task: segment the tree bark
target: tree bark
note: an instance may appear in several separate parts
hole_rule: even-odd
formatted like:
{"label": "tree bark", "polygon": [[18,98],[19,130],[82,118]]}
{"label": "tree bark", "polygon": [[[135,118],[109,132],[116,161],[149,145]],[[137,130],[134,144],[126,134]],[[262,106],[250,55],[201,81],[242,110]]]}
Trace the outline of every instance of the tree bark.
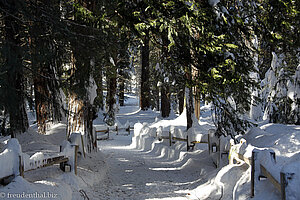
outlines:
{"label": "tree bark", "polygon": [[[192,127],[193,123],[194,108],[193,103],[193,98],[192,77],[192,68],[191,64],[188,64],[186,67],[185,74],[186,80],[186,84],[188,87],[189,88],[185,88],[186,107],[187,123],[187,130]],[[191,59],[190,49],[186,49],[186,54],[188,57],[188,59]],[[189,61],[188,63],[190,63]]]}
{"label": "tree bark", "polygon": [[140,102],[140,106],[142,110],[148,110],[150,107],[150,85],[149,80],[150,76],[149,63],[149,39],[148,32],[144,39],[144,43],[141,49],[142,64],[141,77],[141,83]]}
{"label": "tree bark", "polygon": [[114,66],[111,66],[107,68],[107,78],[108,82],[107,87],[107,96],[106,100],[107,106],[107,116],[109,121],[106,122],[110,125],[114,125],[113,124],[115,120],[115,111],[116,97],[115,99],[117,86],[116,72],[117,74],[116,69]]}
{"label": "tree bark", "polygon": [[[167,82],[161,81],[163,82],[161,88],[161,114],[163,118],[169,117],[170,113],[170,107],[171,109],[170,100],[170,90],[169,83]],[[164,69],[166,72],[168,68],[168,56],[169,58],[168,49],[168,42],[167,33],[165,32],[163,32],[161,37],[162,39],[162,47],[161,52],[162,50],[161,59],[161,65]],[[165,78],[167,77],[163,77],[163,81]]]}
{"label": "tree bark", "polygon": [[95,105],[102,110],[104,109],[103,94],[103,83],[102,78],[103,80],[102,69],[102,65],[101,67],[99,63],[96,63],[96,70],[95,70],[97,73],[96,72],[94,78],[97,85],[97,97],[95,98],[94,105]]}
{"label": "tree bark", "polygon": [[186,90],[186,107],[187,123],[187,130],[192,127],[193,123],[193,119],[192,116],[194,115],[193,100],[193,93],[192,89],[188,88],[186,88],[187,92]]}
{"label": "tree bark", "polygon": [[184,108],[184,88],[181,88],[178,92],[177,96],[178,100],[178,104],[179,108],[178,107],[179,111],[179,115],[180,114],[183,112]]}
{"label": "tree bark", "polygon": [[170,113],[170,97],[169,86],[167,85],[163,85],[161,88],[161,114],[163,118],[169,117]]}
{"label": "tree bark", "polygon": [[[50,118],[50,113],[51,111],[49,103],[50,103],[50,96],[47,85],[47,81],[44,79],[39,75],[37,75],[34,80],[34,84],[35,102],[36,116],[38,127],[38,132],[42,134],[45,134],[46,132],[46,125]],[[40,73],[41,74],[42,74],[41,70]]]}
{"label": "tree bark", "polygon": [[119,96],[118,94],[119,98],[119,104],[120,106],[124,106],[124,99],[125,101],[124,97],[125,99],[124,93],[125,95],[125,83],[124,78],[125,80],[123,69],[120,69],[119,74]]}
{"label": "tree bark", "polygon": [[4,44],[7,49],[2,56],[5,58],[5,64],[7,69],[7,73],[6,80],[8,85],[5,96],[8,101],[5,101],[5,107],[9,115],[11,132],[11,136],[14,137],[17,133],[21,133],[26,131],[29,127],[28,120],[26,112],[24,88],[24,76],[22,60],[22,43],[20,34],[20,30],[21,26],[16,20],[13,16],[17,16],[18,14],[17,9],[15,3],[17,2],[13,0],[6,4],[10,7],[7,8],[12,15],[9,15],[4,18],[4,25],[5,37],[6,43]]}

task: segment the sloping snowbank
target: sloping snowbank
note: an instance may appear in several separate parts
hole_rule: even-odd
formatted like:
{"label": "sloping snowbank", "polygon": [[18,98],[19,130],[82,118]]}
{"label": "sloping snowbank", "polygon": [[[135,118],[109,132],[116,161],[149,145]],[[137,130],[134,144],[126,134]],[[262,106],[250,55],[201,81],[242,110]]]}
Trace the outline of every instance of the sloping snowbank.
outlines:
{"label": "sloping snowbank", "polygon": [[[251,150],[255,147],[261,148],[259,155],[256,162],[256,165],[262,164],[266,168],[267,168],[277,181],[280,181],[280,171],[296,172],[290,184],[291,186],[287,192],[287,196],[291,199],[300,199],[300,194],[298,189],[296,189],[299,185],[299,177],[300,167],[299,163],[300,159],[299,153],[300,149],[300,126],[293,125],[273,124],[264,124],[263,122],[260,126],[251,128],[246,135],[243,136],[250,145],[246,145],[242,153],[243,154],[247,154],[247,157],[251,157]],[[222,199],[237,199],[239,200],[250,199],[250,167],[243,163],[237,164],[228,165],[221,169],[216,178],[211,186],[212,187],[206,187],[206,193],[213,194],[214,192],[218,193],[219,189],[217,188],[213,190],[212,185],[221,185],[227,186],[227,196],[224,192]],[[253,199],[261,200],[262,199],[266,200],[281,199],[280,193],[272,184],[269,180],[255,181],[255,195]],[[276,155],[276,163],[269,152],[274,151]],[[196,191],[199,193],[204,189],[203,186],[199,186]],[[208,196],[197,196],[201,199],[208,199]],[[226,179],[226,177],[230,174],[232,180]],[[240,172],[236,173],[230,173],[235,170]],[[215,181],[220,177],[220,181]],[[270,150],[262,150],[266,148]]]}
{"label": "sloping snowbank", "polygon": [[[89,154],[84,158],[79,156],[78,161],[77,176],[72,172],[64,172],[60,170],[59,165],[55,165],[31,171],[25,172],[25,178],[18,176],[10,183],[5,186],[0,186],[0,193],[4,199],[62,199],[66,200],[77,199],[82,199],[85,194],[85,191],[89,190],[92,186],[102,181],[105,177],[108,170],[105,160],[105,156],[100,152],[96,152]],[[15,141],[19,141],[23,152],[26,152],[30,156],[32,160],[37,159],[46,158],[48,154],[59,153],[61,142],[66,139],[66,124],[57,124],[45,135],[38,134],[35,129],[31,128],[25,133],[19,136],[17,140],[12,138],[6,146],[8,148],[1,154],[0,158],[3,158],[2,154],[12,153],[17,154],[21,152],[21,148],[18,149]],[[16,160],[16,167],[11,168],[10,164],[6,165],[13,171],[18,170],[19,160]],[[7,169],[0,169],[0,173],[7,173]],[[5,157],[5,162],[12,160]],[[17,156],[9,156],[14,158]]]}
{"label": "sloping snowbank", "polygon": [[[249,145],[245,144],[240,150],[248,157],[251,157],[252,148],[260,148],[261,152],[258,159],[257,164],[262,164],[269,169],[275,179],[280,180],[280,171],[295,172],[300,172],[300,126],[292,125],[273,124],[262,122],[259,126],[251,128],[246,135],[242,136],[246,140]],[[144,124],[139,123],[135,124],[134,136],[132,139],[132,147],[148,152],[152,152],[163,161],[172,159],[174,161],[165,163],[173,164],[174,162],[181,163],[181,168],[187,166],[195,166],[192,164],[194,159],[192,155],[200,155],[208,147],[204,146],[200,147],[196,152],[186,152],[186,144],[181,142],[176,143],[170,147],[168,141],[164,140],[160,141],[156,138],[157,134],[165,136],[170,127],[175,127],[184,130],[186,120],[184,115],[182,115],[173,120],[161,120],[151,124],[144,123]],[[241,200],[250,199],[250,189],[251,171],[249,166],[244,163],[227,165],[220,169],[212,170],[212,173],[208,172],[203,176],[206,181],[198,185],[190,194],[189,199],[236,199]],[[261,199],[272,200],[281,198],[280,193],[268,180],[263,181],[257,181],[255,188],[255,195],[253,199]],[[287,193],[291,199],[300,199],[299,190],[295,187],[299,186],[299,174],[294,175],[292,184],[295,186],[288,188]],[[213,126],[206,112],[200,122],[203,126],[199,128],[196,125],[194,132],[207,133],[208,129]],[[197,166],[203,168],[212,167],[211,158],[207,153],[206,158],[207,163]],[[276,163],[270,154],[270,151],[274,151],[276,155]],[[179,168],[167,168],[166,170],[178,170]],[[265,151],[264,148],[271,149]],[[163,170],[161,169],[151,169],[154,170]]]}

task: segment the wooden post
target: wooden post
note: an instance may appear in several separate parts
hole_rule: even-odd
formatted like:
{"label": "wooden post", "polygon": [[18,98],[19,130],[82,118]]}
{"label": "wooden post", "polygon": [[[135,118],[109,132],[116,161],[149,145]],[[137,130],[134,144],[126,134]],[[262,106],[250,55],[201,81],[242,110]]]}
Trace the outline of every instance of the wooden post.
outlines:
{"label": "wooden post", "polygon": [[107,127],[107,128],[108,140],[109,138],[109,127]]}
{"label": "wooden post", "polygon": [[218,153],[217,160],[217,168],[221,167],[222,158],[221,145],[221,141],[219,137],[219,140],[217,148]]}
{"label": "wooden post", "polygon": [[[61,164],[60,162],[60,168],[63,172],[64,170],[64,164],[66,164],[62,162]],[[62,146],[60,144],[60,152],[62,152]]]}
{"label": "wooden post", "polygon": [[280,178],[281,192],[281,198],[282,200],[286,200],[286,184],[287,186],[286,178],[286,174],[282,172],[280,174]]}
{"label": "wooden post", "polygon": [[81,137],[82,149],[84,157],[85,157],[85,150],[83,138],[83,135],[81,133]]}
{"label": "wooden post", "polygon": [[253,149],[252,153],[251,164],[251,198],[253,198],[255,193],[254,190],[255,192],[255,161],[257,157],[257,151],[256,153]]}
{"label": "wooden post", "polygon": [[172,137],[170,129],[169,131],[169,146],[171,146],[172,142]]}
{"label": "wooden post", "polygon": [[210,134],[208,134],[208,146],[209,156],[211,153],[211,149],[210,138]]}
{"label": "wooden post", "polygon": [[230,141],[230,148],[228,157],[229,161],[229,164],[233,164],[233,157],[232,157],[234,153],[232,148],[233,148],[235,144],[234,145],[234,141],[232,138]]}
{"label": "wooden post", "polygon": [[96,152],[98,152],[98,147],[97,134],[95,127],[93,125],[93,129],[95,134],[94,139],[95,137],[95,144]]}
{"label": "wooden post", "polygon": [[190,147],[188,142],[189,140],[188,134],[187,136],[187,151],[189,151]]}
{"label": "wooden post", "polygon": [[74,172],[76,176],[77,174],[77,164],[78,160],[77,156],[78,152],[78,145],[75,145],[74,152]]}
{"label": "wooden post", "polygon": [[24,177],[24,167],[23,160],[21,155],[19,155],[19,170],[20,176]]}
{"label": "wooden post", "polygon": [[130,135],[130,124],[128,127],[128,135]]}

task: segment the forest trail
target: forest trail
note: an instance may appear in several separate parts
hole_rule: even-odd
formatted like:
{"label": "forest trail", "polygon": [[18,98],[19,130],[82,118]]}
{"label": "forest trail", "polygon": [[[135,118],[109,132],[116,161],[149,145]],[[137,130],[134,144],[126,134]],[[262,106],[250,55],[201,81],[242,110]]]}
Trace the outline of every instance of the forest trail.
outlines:
{"label": "forest trail", "polygon": [[[108,169],[107,177],[98,185],[93,188],[93,194],[92,199],[110,199],[114,200],[121,199],[135,200],[150,199],[188,199],[188,190],[194,182],[199,182],[201,171],[201,167],[182,167],[187,164],[176,156],[171,158],[154,148],[150,151],[144,150],[139,150],[131,146],[131,142],[133,135],[133,133],[127,136],[119,132],[119,135],[112,133],[109,140],[105,140],[99,141],[98,146],[100,150],[104,155]],[[127,120],[131,123],[139,122],[153,122],[158,113],[151,111],[139,111],[135,105],[123,107],[127,110],[121,110],[117,120],[124,124]],[[193,159],[190,164],[194,165],[197,161]]]}
{"label": "forest trail", "polygon": [[[190,179],[193,177],[187,175],[179,170],[168,170],[168,168],[173,169],[177,165],[164,164],[160,159],[156,157],[150,152],[146,152],[133,149],[129,146],[131,142],[126,138],[131,136],[117,136],[112,140],[100,142],[100,149],[105,155],[107,164],[109,167],[109,183],[104,185],[99,185],[98,189],[102,190],[101,195],[95,198],[106,199],[135,199],[139,200],[143,199],[166,198],[174,199],[176,197],[181,197],[178,199],[185,199],[186,193],[175,193],[181,190],[187,189],[188,184],[198,178]],[[195,171],[189,173],[196,173],[196,168]],[[158,168],[162,170],[154,170]]]}

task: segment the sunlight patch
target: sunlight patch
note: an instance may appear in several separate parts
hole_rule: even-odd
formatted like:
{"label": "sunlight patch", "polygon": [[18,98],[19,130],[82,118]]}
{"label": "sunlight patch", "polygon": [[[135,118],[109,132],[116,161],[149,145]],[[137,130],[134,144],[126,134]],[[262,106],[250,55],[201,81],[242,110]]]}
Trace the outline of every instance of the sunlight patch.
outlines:
{"label": "sunlight patch", "polygon": [[41,181],[37,181],[34,183],[38,183],[51,186],[56,186],[58,185],[54,182],[46,181],[47,180],[43,180]]}
{"label": "sunlight patch", "polygon": [[117,158],[119,161],[124,162],[128,162],[130,161],[124,158]]}
{"label": "sunlight patch", "polygon": [[149,168],[150,170],[157,171],[174,171],[179,169],[177,168]]}

